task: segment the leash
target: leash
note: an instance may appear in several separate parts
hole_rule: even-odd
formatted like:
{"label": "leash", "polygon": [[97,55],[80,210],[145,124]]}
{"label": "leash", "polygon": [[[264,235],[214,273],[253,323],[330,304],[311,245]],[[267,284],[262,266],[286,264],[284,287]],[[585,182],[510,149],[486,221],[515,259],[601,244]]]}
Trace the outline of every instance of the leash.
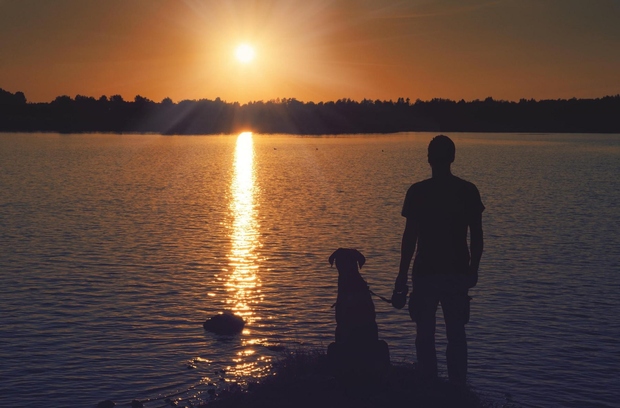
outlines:
{"label": "leash", "polygon": [[[368,287],[368,290],[370,294],[375,296],[387,303],[391,305],[392,304],[392,300],[390,299],[388,299],[375,293],[371,290]],[[332,306],[331,304],[331,308],[333,308],[336,306],[337,302],[335,302]]]}
{"label": "leash", "polygon": [[392,304],[392,300],[390,299],[388,299],[373,292],[372,290],[368,289],[371,294],[375,296],[389,304]]}

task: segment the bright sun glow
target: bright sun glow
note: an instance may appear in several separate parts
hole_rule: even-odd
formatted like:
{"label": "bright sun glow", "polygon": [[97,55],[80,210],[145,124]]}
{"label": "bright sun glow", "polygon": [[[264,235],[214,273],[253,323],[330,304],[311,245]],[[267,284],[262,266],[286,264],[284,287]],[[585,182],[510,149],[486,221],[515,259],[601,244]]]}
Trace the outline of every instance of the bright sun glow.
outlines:
{"label": "bright sun glow", "polygon": [[255,51],[253,47],[247,44],[242,44],[237,47],[235,51],[235,55],[238,60],[239,61],[243,63],[248,63],[252,61],[255,57]]}

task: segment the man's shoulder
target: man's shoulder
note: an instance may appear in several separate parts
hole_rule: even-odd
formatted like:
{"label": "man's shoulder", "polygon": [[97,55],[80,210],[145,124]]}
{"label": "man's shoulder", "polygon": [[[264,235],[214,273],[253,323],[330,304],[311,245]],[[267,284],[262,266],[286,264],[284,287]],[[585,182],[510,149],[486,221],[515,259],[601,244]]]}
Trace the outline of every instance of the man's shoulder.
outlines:
{"label": "man's shoulder", "polygon": [[423,190],[430,187],[432,183],[432,178],[430,178],[415,183],[410,186],[408,190],[408,192],[414,192],[418,191]]}
{"label": "man's shoulder", "polygon": [[431,179],[428,179],[412,184],[407,191],[401,215],[405,217],[411,217],[415,212],[413,207],[417,207],[427,194],[428,188]]}
{"label": "man's shoulder", "polygon": [[462,195],[469,204],[470,208],[473,210],[482,212],[486,208],[482,203],[479,191],[475,184],[457,177],[455,177],[456,181],[460,186],[459,191],[460,189]]}
{"label": "man's shoulder", "polygon": [[[453,186],[457,186],[468,191],[476,191],[478,190],[475,184],[469,181],[463,179],[454,175],[450,177],[450,181]],[[421,191],[431,188],[437,182],[433,178],[429,178],[415,183],[410,186],[408,191],[414,192]]]}
{"label": "man's shoulder", "polygon": [[454,182],[460,185],[464,188],[468,190],[476,191],[478,190],[475,184],[469,181],[468,181],[456,176],[454,176]]}

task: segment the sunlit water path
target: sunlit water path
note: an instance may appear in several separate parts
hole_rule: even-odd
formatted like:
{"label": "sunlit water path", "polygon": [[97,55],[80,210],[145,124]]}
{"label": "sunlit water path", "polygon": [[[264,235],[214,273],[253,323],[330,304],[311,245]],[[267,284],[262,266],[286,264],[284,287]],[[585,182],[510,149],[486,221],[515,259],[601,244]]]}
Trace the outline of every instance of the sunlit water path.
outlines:
{"label": "sunlit water path", "polygon": [[[327,256],[339,246],[359,248],[368,259],[362,273],[375,292],[389,296],[398,266],[400,239],[404,222],[399,213],[407,186],[430,175],[425,151],[432,134],[324,137],[244,134],[196,137],[108,135],[0,134],[0,393],[2,406],[91,406],[106,398],[122,404],[135,399],[152,400],[147,406],[161,406],[164,395],[191,401],[208,398],[208,390],[246,383],[270,375],[272,364],[284,351],[300,347],[325,348],[333,338],[336,271],[328,266]],[[453,134],[458,149],[454,173],[477,184],[487,209],[483,218],[486,242],[479,287],[473,289],[472,318],[469,325],[471,385],[494,401],[514,400],[528,406],[615,406],[620,398],[620,345],[620,279],[620,211],[620,135]],[[395,361],[413,362],[413,325],[406,314],[376,300],[378,325]],[[223,337],[204,332],[201,322],[226,308],[243,315],[248,323],[240,337]],[[445,339],[441,323],[437,339],[442,364]]]}

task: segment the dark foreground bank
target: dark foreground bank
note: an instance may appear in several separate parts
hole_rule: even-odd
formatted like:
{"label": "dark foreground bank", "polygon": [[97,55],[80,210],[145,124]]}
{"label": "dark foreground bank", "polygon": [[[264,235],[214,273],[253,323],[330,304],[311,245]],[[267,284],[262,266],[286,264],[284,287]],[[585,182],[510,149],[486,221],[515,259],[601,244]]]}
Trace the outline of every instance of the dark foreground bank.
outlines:
{"label": "dark foreground bank", "polygon": [[[411,407],[421,408],[426,407],[442,408],[455,407],[471,408],[500,407],[495,403],[485,401],[468,388],[455,386],[442,379],[431,384],[422,384],[417,381],[413,365],[398,364],[393,366],[383,384],[347,385],[339,384],[329,372],[325,353],[299,351],[288,355],[276,365],[276,375],[251,387],[249,391],[239,392],[221,392],[219,397],[204,406],[219,408],[243,407],[247,408],[264,407],[276,408],[293,407]],[[517,407],[505,403],[503,407]]]}
{"label": "dark foreground bank", "polygon": [[502,403],[489,401],[476,394],[471,388],[453,385],[443,378],[431,383],[422,383],[416,379],[415,367],[411,364],[394,364],[385,378],[380,383],[370,384],[340,384],[329,370],[325,352],[301,350],[289,353],[274,364],[275,374],[259,383],[250,383],[246,389],[235,383],[212,388],[200,398],[195,395],[190,398],[180,396],[180,394],[143,401],[134,400],[131,404],[116,404],[112,401],[102,401],[96,408],[110,408],[121,406],[130,406],[134,408],[168,407],[205,408],[315,408],[377,408],[389,407],[402,408],[406,407],[425,408],[522,408],[520,404],[509,401]]}

